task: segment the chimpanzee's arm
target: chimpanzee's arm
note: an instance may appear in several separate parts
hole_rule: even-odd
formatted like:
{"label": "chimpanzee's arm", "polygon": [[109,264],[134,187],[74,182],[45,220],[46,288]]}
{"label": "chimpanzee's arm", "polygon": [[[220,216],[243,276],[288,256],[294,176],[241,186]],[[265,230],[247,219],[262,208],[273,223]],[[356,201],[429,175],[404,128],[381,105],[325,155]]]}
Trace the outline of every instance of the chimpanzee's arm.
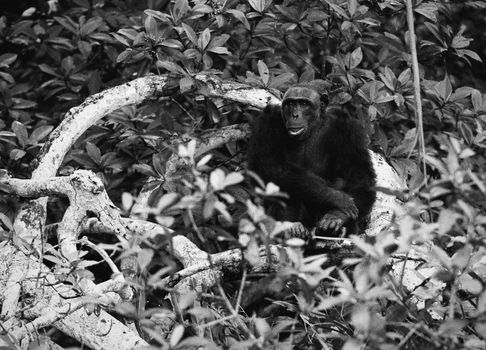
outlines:
{"label": "chimpanzee's arm", "polygon": [[376,182],[376,176],[369,151],[367,137],[364,129],[358,120],[343,114],[339,113],[333,125],[333,133],[336,137],[331,147],[336,151],[336,161],[334,165],[334,170],[339,179],[341,186],[338,188],[347,193],[353,198],[358,209],[360,218],[366,218],[369,214],[376,198],[376,193],[374,189]]}

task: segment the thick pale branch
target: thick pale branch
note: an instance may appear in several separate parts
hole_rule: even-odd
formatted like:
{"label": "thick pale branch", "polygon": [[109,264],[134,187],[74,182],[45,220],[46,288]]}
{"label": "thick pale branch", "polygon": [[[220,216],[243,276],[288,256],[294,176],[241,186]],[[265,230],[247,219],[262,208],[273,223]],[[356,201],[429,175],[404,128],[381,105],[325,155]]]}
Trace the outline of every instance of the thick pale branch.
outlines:
{"label": "thick pale branch", "polygon": [[0,178],[0,185],[6,190],[18,196],[28,198],[37,198],[50,195],[57,196],[68,196],[68,194],[72,188],[68,177],[62,177],[37,180],[15,179],[17,178],[4,177],[6,178]]}

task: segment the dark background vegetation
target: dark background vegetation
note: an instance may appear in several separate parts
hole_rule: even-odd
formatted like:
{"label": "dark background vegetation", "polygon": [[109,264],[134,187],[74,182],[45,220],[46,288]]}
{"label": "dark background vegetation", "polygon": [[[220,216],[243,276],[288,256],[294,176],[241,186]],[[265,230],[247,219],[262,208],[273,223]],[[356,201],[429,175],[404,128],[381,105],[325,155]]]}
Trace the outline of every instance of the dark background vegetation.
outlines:
{"label": "dark background vegetation", "polygon": [[[67,157],[59,174],[65,175],[79,168],[92,170],[101,177],[112,199],[122,206],[122,193],[137,194],[149,175],[164,174],[166,160],[173,150],[166,143],[176,135],[187,134],[197,136],[201,131],[251,120],[256,114],[250,108],[220,100],[206,99],[194,75],[202,72],[271,89],[277,94],[293,83],[321,78],[334,82],[330,102],[344,105],[352,114],[369,125],[371,148],[384,156],[406,182],[410,191],[409,215],[405,223],[366,242],[360,240],[357,259],[335,269],[332,275],[319,269],[318,280],[326,281],[319,293],[314,293],[314,280],[298,271],[282,271],[272,281],[300,280],[300,292],[283,290],[281,284],[272,291],[281,308],[255,317],[249,312],[240,316],[254,328],[258,341],[242,333],[231,319],[215,324],[207,338],[220,346],[236,348],[315,348],[376,349],[486,349],[486,271],[480,263],[485,257],[485,240],[486,94],[486,3],[466,0],[413,1],[420,68],[425,154],[418,152],[409,42],[404,0],[311,0],[307,1],[265,0],[175,0],[118,1],[86,0],[50,2],[40,1],[2,1],[0,23],[0,167],[17,177],[28,178],[35,164],[35,157],[47,136],[59,123],[68,109],[81,104],[87,96],[148,74],[170,74],[173,95],[114,112],[83,134]],[[235,237],[234,226],[213,213],[232,216],[214,204],[222,200],[216,189],[220,172],[209,180],[215,193],[204,192],[206,210],[199,226],[209,236],[200,240],[207,250],[222,249],[217,236],[248,248],[247,240],[263,242],[256,208],[247,207],[247,218],[240,222],[239,237]],[[411,291],[403,288],[400,280],[391,278],[385,266],[395,248],[407,249],[413,241],[433,245],[428,264],[439,271],[432,280]],[[244,168],[246,142],[234,142],[215,152],[208,171],[217,166],[230,173]],[[17,203],[15,197],[4,194],[0,198],[5,231]],[[223,305],[209,298],[202,304],[209,320],[226,315]],[[179,232],[191,231],[184,216],[161,214],[158,220],[169,220]],[[238,204],[259,195],[244,189],[229,191]],[[52,202],[50,220],[59,219],[63,202]],[[191,309],[181,310],[188,330],[192,326]],[[180,186],[180,194],[201,193],[202,189]],[[193,172],[189,179],[204,179],[205,173]],[[148,316],[133,313],[149,327]],[[146,286],[148,293],[153,291],[150,280]]]}

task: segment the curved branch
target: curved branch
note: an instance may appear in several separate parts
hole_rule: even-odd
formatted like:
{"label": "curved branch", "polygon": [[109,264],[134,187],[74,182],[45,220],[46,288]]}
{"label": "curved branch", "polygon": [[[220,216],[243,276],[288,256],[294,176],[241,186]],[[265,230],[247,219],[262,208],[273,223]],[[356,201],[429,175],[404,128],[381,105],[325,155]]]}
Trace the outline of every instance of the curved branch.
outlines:
{"label": "curved branch", "polygon": [[[51,134],[38,156],[39,162],[37,167],[31,175],[34,180],[55,176],[66,154],[81,135],[91,126],[108,114],[122,107],[141,103],[154,96],[168,94],[164,89],[169,77],[165,76],[150,76],[139,78],[127,83],[109,89],[89,97],[80,105],[69,110],[61,123]],[[224,82],[210,75],[196,75],[195,79],[207,85],[206,92],[208,96],[221,98],[250,105],[259,108],[263,108],[269,103],[278,104],[280,100],[266,90],[235,82]],[[40,199],[28,204],[18,213],[15,221],[16,231],[19,236],[39,246],[41,243],[39,239],[45,218],[46,199]]]}

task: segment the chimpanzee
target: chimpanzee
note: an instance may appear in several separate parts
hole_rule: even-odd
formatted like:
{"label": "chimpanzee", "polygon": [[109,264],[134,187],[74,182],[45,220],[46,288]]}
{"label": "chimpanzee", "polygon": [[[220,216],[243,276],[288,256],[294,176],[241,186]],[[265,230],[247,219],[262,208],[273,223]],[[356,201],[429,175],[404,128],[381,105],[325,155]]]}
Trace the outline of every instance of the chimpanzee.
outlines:
{"label": "chimpanzee", "polygon": [[366,227],[376,195],[373,189],[376,177],[368,150],[366,133],[360,122],[341,109],[330,109],[326,110],[328,83],[323,80],[315,80],[310,82],[296,85],[288,89],[283,98],[282,106],[269,105],[263,112],[261,116],[253,123],[249,149],[249,169],[255,171],[264,181],[273,182],[290,195],[285,209],[269,211],[279,220],[301,222],[305,228],[298,224],[292,228],[293,234],[299,235],[308,233],[307,229],[315,227],[317,235],[330,235],[362,233]]}

